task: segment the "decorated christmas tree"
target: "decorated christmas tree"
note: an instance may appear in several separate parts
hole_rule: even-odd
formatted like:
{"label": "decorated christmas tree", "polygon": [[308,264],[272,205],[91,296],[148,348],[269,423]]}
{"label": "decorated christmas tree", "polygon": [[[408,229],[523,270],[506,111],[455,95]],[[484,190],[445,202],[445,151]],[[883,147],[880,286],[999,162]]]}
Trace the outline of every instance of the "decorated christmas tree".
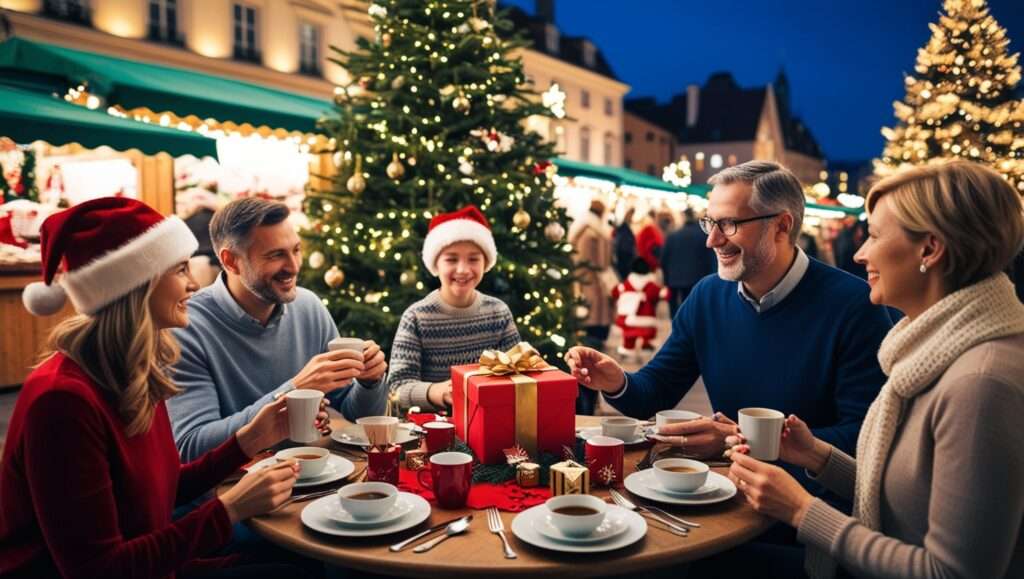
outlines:
{"label": "decorated christmas tree", "polygon": [[951,158],[965,158],[993,167],[1024,194],[1024,101],[1013,98],[1013,90],[1022,77],[1017,54],[1007,54],[1009,41],[1004,30],[990,14],[985,0],[946,0],[938,24],[930,24],[932,35],[926,46],[918,50],[914,75],[906,76],[906,98],[894,103],[895,115],[901,122],[895,127],[881,129],[887,141],[882,158],[876,162],[876,172],[886,175],[907,166],[938,162]]}
{"label": "decorated christmas tree", "polygon": [[532,115],[553,116],[526,80],[521,60],[512,53],[525,45],[491,1],[483,0],[375,0],[368,7],[377,38],[361,41],[354,52],[335,51],[338,62],[348,71],[352,82],[335,90],[336,114],[321,121],[336,147],[334,156],[338,171],[331,191],[310,191],[305,206],[313,226],[305,233],[308,267],[304,268],[303,285],[318,293],[344,333],[375,340],[388,350],[403,310],[440,284],[422,265],[421,250],[430,217],[474,203],[489,219],[500,255],[478,289],[504,301],[512,310],[523,339],[532,343],[553,364],[576,341],[580,307],[573,297],[571,249],[565,237],[566,213],[554,205],[551,158],[554,150],[537,133],[526,131],[524,120]]}

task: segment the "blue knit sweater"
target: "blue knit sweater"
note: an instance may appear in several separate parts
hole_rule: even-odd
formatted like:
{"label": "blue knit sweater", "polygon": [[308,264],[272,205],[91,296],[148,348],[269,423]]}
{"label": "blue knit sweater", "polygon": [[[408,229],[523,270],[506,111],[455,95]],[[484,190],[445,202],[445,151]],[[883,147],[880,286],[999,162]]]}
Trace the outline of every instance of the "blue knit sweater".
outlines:
{"label": "blue knit sweater", "polygon": [[737,294],[737,282],[724,281],[716,275],[705,277],[695,287],[673,320],[671,336],[650,362],[636,373],[627,374],[627,386],[621,397],[608,399],[609,403],[629,416],[648,417],[657,411],[674,407],[701,375],[714,409],[735,420],[739,409],[746,407],[767,407],[795,414],[807,422],[816,436],[852,455],[864,415],[886,379],[876,359],[880,343],[892,325],[887,310],[869,303],[869,288],[863,280],[812,259],[803,278],[783,301],[760,314]]}

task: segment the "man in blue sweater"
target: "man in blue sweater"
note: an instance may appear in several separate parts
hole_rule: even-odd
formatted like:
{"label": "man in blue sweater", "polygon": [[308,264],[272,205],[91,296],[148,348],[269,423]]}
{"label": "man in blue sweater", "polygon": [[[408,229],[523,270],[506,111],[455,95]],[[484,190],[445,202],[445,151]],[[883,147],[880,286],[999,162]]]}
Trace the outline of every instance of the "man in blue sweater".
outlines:
{"label": "man in blue sweater", "polygon": [[588,348],[575,347],[565,356],[575,376],[584,385],[601,392],[610,404],[629,416],[644,417],[675,406],[701,375],[716,415],[658,429],[662,439],[701,457],[722,456],[726,437],[737,432],[733,419],[743,407],[768,407],[799,416],[810,425],[816,436],[852,454],[864,415],[885,380],[876,357],[879,346],[892,324],[886,310],[869,303],[869,288],[863,280],[807,257],[796,245],[805,207],[801,185],[793,174],[776,163],[753,161],[724,170],[713,177],[706,217],[700,221],[718,261],[718,276],[707,276],[695,286],[673,320],[671,336],[652,360],[636,373],[626,373],[612,358]]}
{"label": "man in blue sweater", "polygon": [[289,209],[283,204],[248,197],[230,203],[215,214],[210,225],[211,240],[225,271],[215,283],[195,294],[187,304],[190,325],[173,331],[181,346],[181,357],[174,369],[174,381],[184,390],[167,401],[175,439],[183,460],[191,460],[222,443],[278,395],[295,387],[325,391],[328,400],[348,419],[385,413],[388,390],[381,381],[387,367],[380,347],[369,340],[361,357],[345,350],[326,352],[328,342],[340,334],[329,313],[316,294],[295,285],[302,260],[301,240],[287,220]]}

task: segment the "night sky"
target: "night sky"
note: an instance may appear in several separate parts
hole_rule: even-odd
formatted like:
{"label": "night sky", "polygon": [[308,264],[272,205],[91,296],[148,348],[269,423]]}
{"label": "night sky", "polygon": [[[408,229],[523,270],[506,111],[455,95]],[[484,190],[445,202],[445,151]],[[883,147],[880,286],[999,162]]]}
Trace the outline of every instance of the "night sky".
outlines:
{"label": "night sky", "polygon": [[[917,52],[930,38],[929,22],[937,22],[942,0],[556,0],[556,20],[563,34],[590,37],[606,57],[618,78],[633,87],[627,97],[656,96],[661,103],[690,84],[703,84],[713,71],[731,71],[741,87],[771,83],[781,66],[790,80],[793,108],[812,130],[829,160],[863,160],[879,155],[884,141],[878,130],[894,123],[891,101],[903,98],[903,72],[912,72]],[[989,0],[990,12],[1007,32],[1012,53],[1024,51],[1024,0]],[[533,14],[534,0],[503,0],[504,4],[516,5]]]}

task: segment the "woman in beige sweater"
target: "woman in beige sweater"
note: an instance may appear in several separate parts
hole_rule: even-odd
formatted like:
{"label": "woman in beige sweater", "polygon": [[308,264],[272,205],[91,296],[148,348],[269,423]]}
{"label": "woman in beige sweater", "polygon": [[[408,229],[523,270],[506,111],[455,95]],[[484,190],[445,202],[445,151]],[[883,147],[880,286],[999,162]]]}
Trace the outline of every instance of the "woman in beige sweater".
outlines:
{"label": "woman in beige sweater", "polygon": [[834,577],[838,567],[853,575],[871,577],[1024,577],[1024,454],[1019,445],[1020,419],[1024,414],[1024,308],[1003,272],[1024,243],[1024,216],[1019,195],[995,172],[969,162],[915,168],[879,182],[868,194],[869,238],[855,258],[867,267],[872,302],[895,307],[906,314],[882,342],[878,358],[888,379],[864,420],[855,459],[815,438],[800,419],[790,415],[783,435],[781,459],[806,469],[827,487],[854,500],[854,517],[849,517],[810,495],[781,468],[752,459],[743,443],[733,448],[730,476],[755,509],[796,527],[799,540],[807,546],[806,571],[813,577]]}

